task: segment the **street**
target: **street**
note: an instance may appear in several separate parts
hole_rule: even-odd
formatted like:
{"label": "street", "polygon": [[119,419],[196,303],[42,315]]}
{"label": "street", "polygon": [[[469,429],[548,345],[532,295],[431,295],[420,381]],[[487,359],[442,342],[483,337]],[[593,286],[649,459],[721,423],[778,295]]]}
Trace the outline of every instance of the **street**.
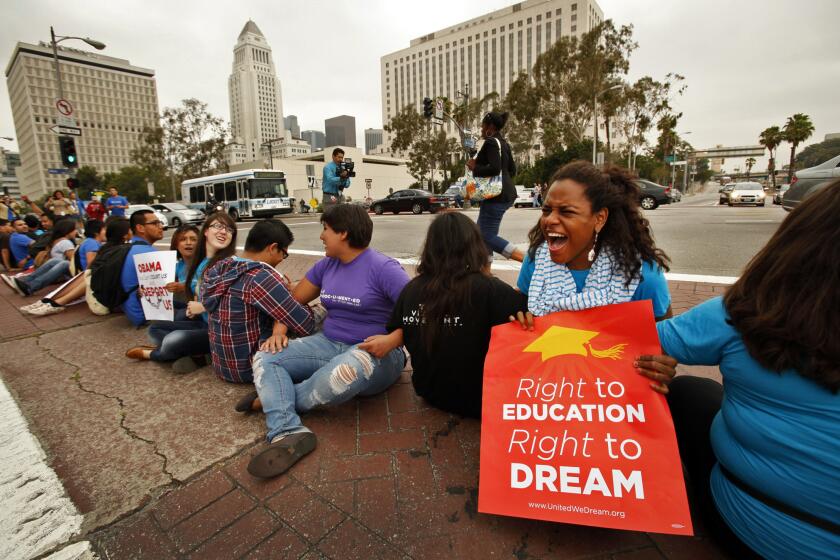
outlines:
{"label": "street", "polygon": [[[718,205],[718,192],[713,192],[687,197],[677,204],[665,205],[645,213],[645,217],[650,221],[655,240],[670,258],[672,273],[715,276],[738,276],[746,264],[767,241],[787,214],[782,209],[769,203],[764,207],[731,207]],[[418,255],[429,223],[435,217],[427,213],[420,215],[404,213],[398,215],[386,214],[381,216],[371,215],[375,225],[372,246],[378,250],[396,258],[412,258]],[[291,251],[324,251],[319,239],[320,229],[319,214],[282,216],[296,237]],[[535,208],[511,209],[504,215],[500,235],[526,249],[528,232],[538,219],[539,213]],[[238,224],[238,244],[241,248],[254,221],[243,221]],[[160,245],[167,246],[173,231],[170,227]],[[467,210],[465,214],[475,220],[478,216],[478,210]]]}

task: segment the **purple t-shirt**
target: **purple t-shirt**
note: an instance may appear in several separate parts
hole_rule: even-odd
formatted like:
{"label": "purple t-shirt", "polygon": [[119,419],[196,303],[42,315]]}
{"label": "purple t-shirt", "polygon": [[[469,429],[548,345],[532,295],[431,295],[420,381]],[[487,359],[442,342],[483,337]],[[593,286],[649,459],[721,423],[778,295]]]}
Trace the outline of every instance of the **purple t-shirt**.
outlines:
{"label": "purple t-shirt", "polygon": [[328,311],[323,328],[324,335],[333,340],[349,344],[358,344],[369,336],[387,333],[386,326],[394,306],[403,288],[410,278],[397,261],[372,249],[367,249],[346,265],[338,259],[327,257],[317,262],[306,274],[306,278],[321,290],[320,294],[321,302]]}

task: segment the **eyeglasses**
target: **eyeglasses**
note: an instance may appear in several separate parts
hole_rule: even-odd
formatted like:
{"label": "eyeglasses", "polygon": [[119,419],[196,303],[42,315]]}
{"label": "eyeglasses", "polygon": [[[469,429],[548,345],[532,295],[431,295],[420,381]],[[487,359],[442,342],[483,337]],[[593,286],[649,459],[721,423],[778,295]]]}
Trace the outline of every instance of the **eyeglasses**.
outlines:
{"label": "eyeglasses", "polygon": [[161,226],[162,224],[163,223],[159,220],[153,220],[155,221],[146,222],[143,224],[149,226],[147,225]]}
{"label": "eyeglasses", "polygon": [[284,260],[288,258],[289,256],[289,254],[287,250],[281,248],[280,250],[283,255]]}
{"label": "eyeglasses", "polygon": [[221,232],[221,231],[225,231],[231,234],[235,233],[235,229],[222,223],[216,222],[209,226],[209,230],[210,229]]}

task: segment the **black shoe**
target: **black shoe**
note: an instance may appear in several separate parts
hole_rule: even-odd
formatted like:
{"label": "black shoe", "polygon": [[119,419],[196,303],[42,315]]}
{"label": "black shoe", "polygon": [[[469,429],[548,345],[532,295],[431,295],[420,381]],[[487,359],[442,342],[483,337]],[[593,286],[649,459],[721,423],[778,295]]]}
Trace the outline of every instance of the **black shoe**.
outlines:
{"label": "black shoe", "polygon": [[235,407],[235,411],[243,413],[248,413],[252,411],[252,407],[254,402],[258,397],[258,393],[254,391],[245,396],[236,403]]}
{"label": "black shoe", "polygon": [[313,451],[316,447],[317,439],[314,433],[306,431],[275,437],[269,446],[252,458],[247,468],[248,472],[255,477],[264,478],[272,478],[284,473],[303,457]]}

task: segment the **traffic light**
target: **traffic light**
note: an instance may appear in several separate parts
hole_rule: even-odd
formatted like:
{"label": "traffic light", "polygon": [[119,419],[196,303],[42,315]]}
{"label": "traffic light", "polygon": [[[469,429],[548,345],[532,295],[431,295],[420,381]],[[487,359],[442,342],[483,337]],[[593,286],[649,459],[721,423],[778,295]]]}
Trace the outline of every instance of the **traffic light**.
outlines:
{"label": "traffic light", "polygon": [[59,143],[62,162],[65,167],[72,168],[78,167],[78,158],[76,150],[74,138],[69,136],[59,136]]}
{"label": "traffic light", "polygon": [[66,181],[67,187],[70,190],[74,190],[79,187],[79,181],[78,179],[73,177],[69,177]]}
{"label": "traffic light", "polygon": [[432,118],[434,112],[433,107],[433,102],[431,98],[425,97],[423,101],[423,114],[424,118],[428,119]]}

